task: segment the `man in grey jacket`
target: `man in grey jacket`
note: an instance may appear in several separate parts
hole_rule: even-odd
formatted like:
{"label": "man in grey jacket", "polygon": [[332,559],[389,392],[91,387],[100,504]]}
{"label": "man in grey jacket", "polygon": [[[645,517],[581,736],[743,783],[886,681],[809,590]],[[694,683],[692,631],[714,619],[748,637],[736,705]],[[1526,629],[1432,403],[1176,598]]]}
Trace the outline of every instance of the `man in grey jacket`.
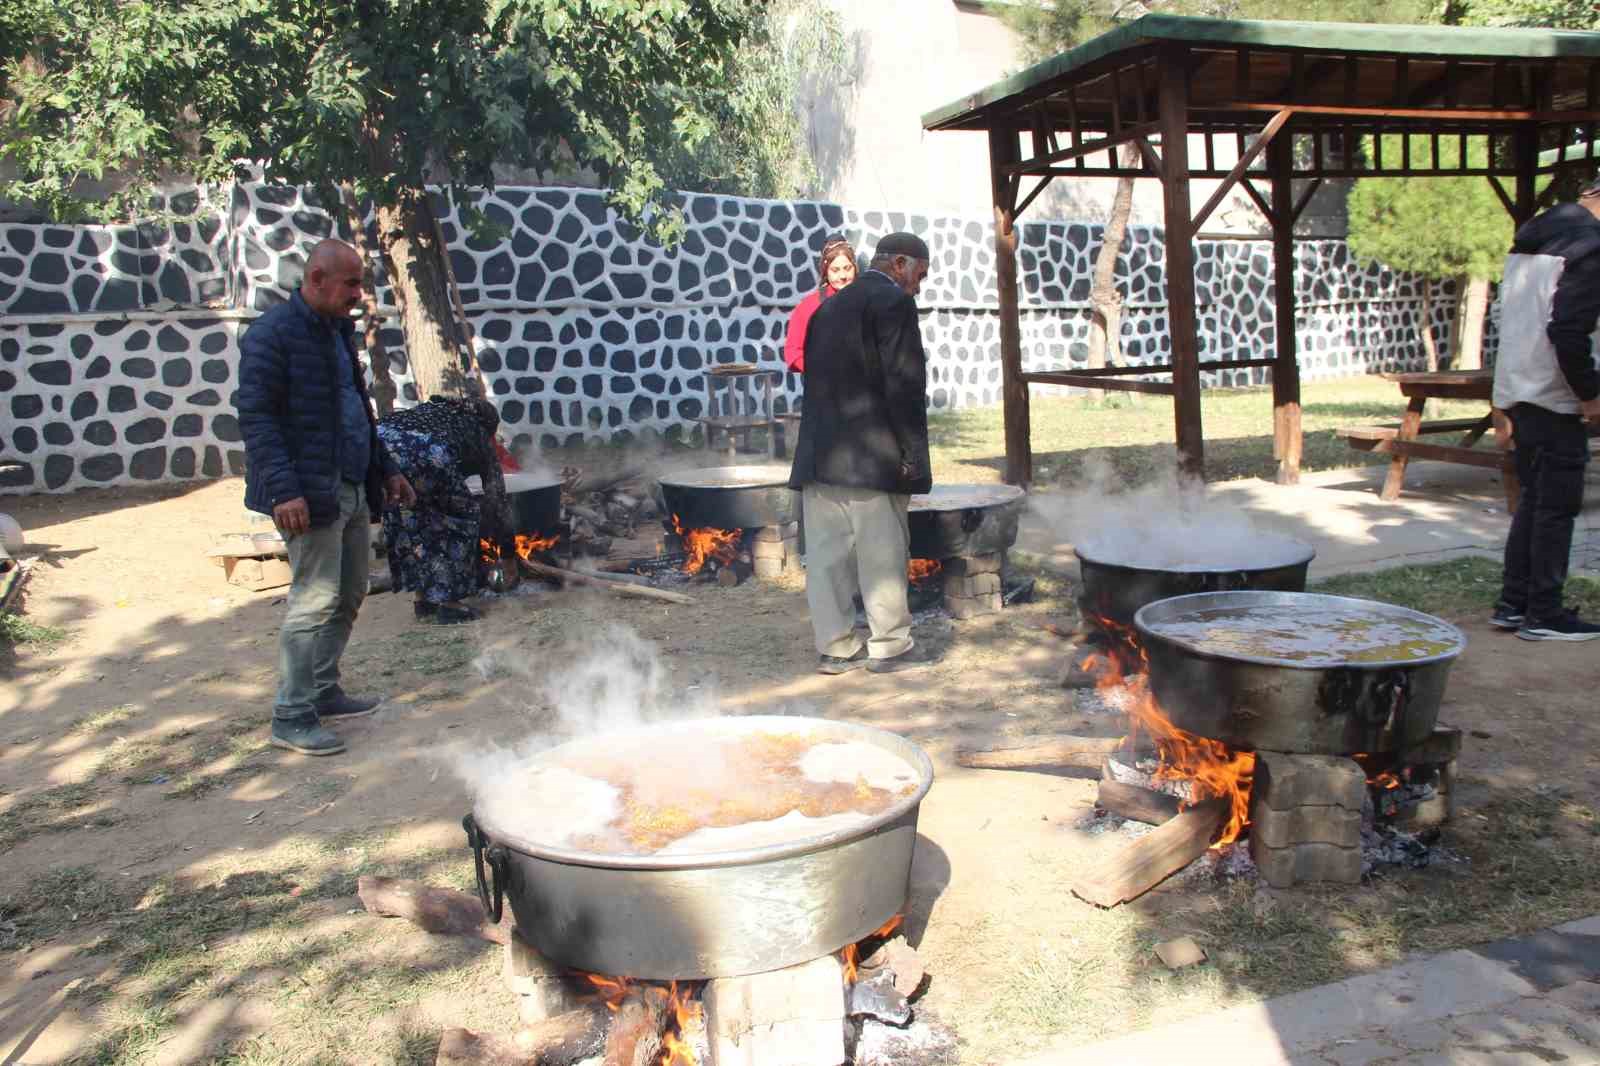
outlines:
{"label": "man in grey jacket", "polygon": [[1557,205],[1517,229],[1501,288],[1502,318],[1492,402],[1510,417],[1521,494],[1505,548],[1503,589],[1490,623],[1528,640],[1585,641],[1600,638],[1600,626],[1582,619],[1562,604],[1575,520],[1583,501],[1585,468],[1589,458],[1587,424],[1600,424],[1600,375],[1595,356],[1595,333],[1600,314],[1600,180],[1582,190],[1576,204]]}

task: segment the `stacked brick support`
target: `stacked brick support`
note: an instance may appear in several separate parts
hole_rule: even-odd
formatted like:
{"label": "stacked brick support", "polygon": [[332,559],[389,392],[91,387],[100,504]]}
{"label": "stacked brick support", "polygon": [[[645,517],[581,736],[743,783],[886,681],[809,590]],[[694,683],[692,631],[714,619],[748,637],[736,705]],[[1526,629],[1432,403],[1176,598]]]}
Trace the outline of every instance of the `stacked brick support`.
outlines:
{"label": "stacked brick support", "polygon": [[1001,589],[1001,573],[1004,562],[1003,552],[985,555],[951,558],[942,561],[944,605],[952,618],[963,619],[998,613],[1002,608]]}
{"label": "stacked brick support", "polygon": [[1361,814],[1367,788],[1365,771],[1352,760],[1342,757],[1258,752],[1251,798],[1250,851],[1261,875],[1273,888],[1284,888],[1307,882],[1358,883],[1362,872]]}
{"label": "stacked brick support", "polygon": [[798,523],[788,523],[783,525],[760,527],[752,536],[751,553],[754,576],[760,579],[772,580],[786,573],[799,571]]}

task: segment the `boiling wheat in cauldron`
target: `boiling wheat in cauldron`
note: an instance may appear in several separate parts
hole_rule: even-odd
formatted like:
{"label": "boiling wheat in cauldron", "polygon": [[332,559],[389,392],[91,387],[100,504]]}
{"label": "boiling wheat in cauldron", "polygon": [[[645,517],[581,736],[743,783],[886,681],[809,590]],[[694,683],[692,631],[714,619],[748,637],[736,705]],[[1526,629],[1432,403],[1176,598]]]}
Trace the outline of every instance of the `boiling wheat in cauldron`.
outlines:
{"label": "boiling wheat in cauldron", "polygon": [[530,770],[529,793],[542,796],[559,787],[584,798],[583,817],[543,822],[540,829],[528,831],[552,845],[603,855],[699,854],[763,846],[811,837],[866,822],[918,789],[916,770],[894,754],[862,742],[824,740],[810,734],[762,733],[725,737],[691,747],[655,740],[649,748],[624,742],[607,754]]}

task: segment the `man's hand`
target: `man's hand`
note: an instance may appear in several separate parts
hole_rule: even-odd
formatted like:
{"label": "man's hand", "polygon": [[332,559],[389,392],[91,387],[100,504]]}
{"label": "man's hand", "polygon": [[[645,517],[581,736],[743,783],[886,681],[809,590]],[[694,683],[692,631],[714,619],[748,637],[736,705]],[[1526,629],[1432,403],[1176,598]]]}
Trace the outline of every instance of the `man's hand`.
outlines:
{"label": "man's hand", "polygon": [[272,514],[274,522],[280,532],[286,536],[292,536],[307,532],[310,528],[308,503],[303,496],[285,501],[274,506]]}
{"label": "man's hand", "polygon": [[403,474],[396,473],[385,480],[386,503],[390,505],[398,505],[404,508],[410,508],[416,504],[416,496],[414,490]]}
{"label": "man's hand", "polygon": [[1600,396],[1586,401],[1580,401],[1580,413],[1584,420],[1593,425],[1600,425]]}

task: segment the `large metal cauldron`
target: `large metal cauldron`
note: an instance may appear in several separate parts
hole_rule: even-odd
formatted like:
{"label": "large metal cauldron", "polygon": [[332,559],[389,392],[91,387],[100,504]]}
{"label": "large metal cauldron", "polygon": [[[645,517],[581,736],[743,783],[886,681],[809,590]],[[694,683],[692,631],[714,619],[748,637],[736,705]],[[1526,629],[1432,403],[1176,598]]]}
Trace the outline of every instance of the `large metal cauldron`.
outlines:
{"label": "large metal cauldron", "polygon": [[1305,591],[1308,567],[1315,555],[1313,547],[1291,538],[1275,535],[1260,535],[1246,546],[1238,546],[1239,555],[1227,564],[1162,565],[1105,542],[1075,545],[1081,572],[1080,609],[1089,617],[1107,619],[1131,629],[1136,613],[1145,605],[1176,596],[1234,590]]}
{"label": "large metal cauldron", "polygon": [[1015,542],[1019,518],[1025,495],[1020,487],[1001,484],[952,484],[934,486],[929,493],[911,496],[908,513],[911,558],[941,559],[993,554],[1007,550]]}
{"label": "large metal cauldron", "polygon": [[704,528],[731,529],[754,528],[791,523],[799,519],[799,494],[788,487],[790,472],[788,465],[764,464],[677,471],[659,478],[664,515],[670,529],[670,516],[676,515],[685,529]]}
{"label": "large metal cauldron", "polygon": [[[916,791],[864,824],[831,834],[779,845],[701,855],[601,855],[536,844],[503,827],[468,816],[464,823],[477,861],[480,895],[496,921],[502,895],[509,901],[520,933],[546,958],[577,970],[658,980],[736,976],[779,969],[820,957],[866,937],[905,907],[920,804],[932,783],[932,763],[918,746],[894,734],[851,723],[796,717],[753,716],[694,721],[650,727],[643,734],[677,738],[703,732],[708,738],[766,732],[815,736],[819,742],[864,742],[894,754],[910,765],[920,779]],[[614,734],[566,744],[537,756],[535,766],[608,751],[617,741]]]}
{"label": "large metal cauldron", "polygon": [[561,521],[561,483],[560,479],[539,477],[525,472],[506,472],[503,477],[515,533],[533,536],[549,535],[557,530]]}
{"label": "large metal cauldron", "polygon": [[[1148,658],[1150,689],[1171,721],[1183,730],[1243,749],[1309,754],[1393,753],[1403,758],[1406,749],[1428,737],[1436,722],[1451,664],[1465,646],[1465,637],[1457,628],[1435,617],[1388,604],[1308,593],[1237,591],[1175,597],[1144,606],[1134,618]],[[1287,621],[1266,623],[1289,636],[1312,631],[1311,619],[1329,619],[1356,636],[1380,632],[1372,649],[1341,658],[1334,652],[1288,657],[1215,650],[1227,646],[1227,632],[1246,631],[1251,612],[1277,615]]]}

